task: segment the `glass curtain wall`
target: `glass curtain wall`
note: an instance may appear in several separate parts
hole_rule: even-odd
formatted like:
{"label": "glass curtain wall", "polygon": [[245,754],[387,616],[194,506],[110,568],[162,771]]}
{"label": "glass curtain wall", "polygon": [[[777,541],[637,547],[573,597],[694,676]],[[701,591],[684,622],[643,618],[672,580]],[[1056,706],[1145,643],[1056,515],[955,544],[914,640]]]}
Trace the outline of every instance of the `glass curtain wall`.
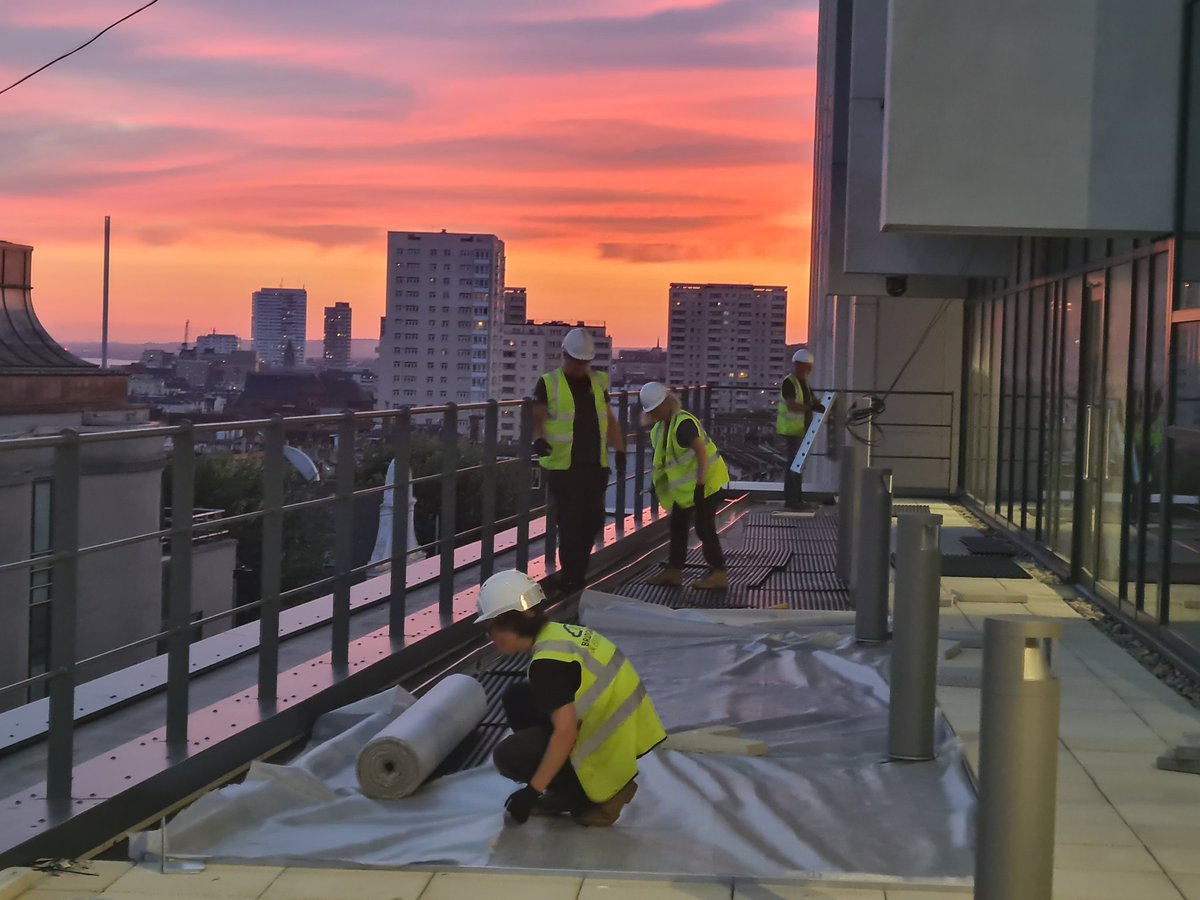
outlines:
{"label": "glass curtain wall", "polygon": [[1172,291],[1174,265],[1172,241],[1023,240],[1024,281],[990,281],[968,305],[964,488],[998,520],[1050,550],[1079,583],[1149,623],[1170,624],[1172,636],[1200,643],[1200,443],[1185,446],[1173,437],[1182,426],[1200,435],[1200,289],[1188,281]]}

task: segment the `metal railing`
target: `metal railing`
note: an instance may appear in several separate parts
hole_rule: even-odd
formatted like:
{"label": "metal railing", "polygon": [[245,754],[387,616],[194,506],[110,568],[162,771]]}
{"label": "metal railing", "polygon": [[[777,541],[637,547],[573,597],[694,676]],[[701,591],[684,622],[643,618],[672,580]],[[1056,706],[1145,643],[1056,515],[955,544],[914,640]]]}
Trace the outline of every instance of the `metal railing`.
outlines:
{"label": "metal railing", "polygon": [[[941,489],[952,490],[958,410],[954,392],[893,390],[886,396],[890,407],[873,419],[870,427],[853,427],[850,432],[869,444],[872,461],[904,472],[904,465],[932,461],[944,467],[946,482]],[[773,402],[779,395],[780,385],[713,385],[708,392],[706,414],[727,461],[740,467],[740,482],[776,482],[782,479],[787,465],[783,439],[774,434],[777,408]],[[882,390],[855,388],[837,390],[839,402],[811,456],[837,458],[847,426],[846,400],[883,394]],[[734,397],[755,394],[762,398],[762,405],[738,408]],[[813,386],[814,394],[819,397],[832,388]]]}
{"label": "metal railing", "polygon": [[[481,583],[494,571],[499,531],[516,527],[515,565],[523,570],[529,566],[531,521],[547,514],[548,505],[533,506],[532,399],[465,404],[202,424],[153,425],[83,432],[69,428],[58,433],[0,440],[0,473],[13,453],[48,452],[52,455],[51,550],[0,564],[0,575],[51,568],[52,586],[47,670],[0,687],[0,696],[44,686],[48,699],[46,790],[50,802],[71,799],[76,721],[76,692],[81,670],[162,641],[166,646],[165,739],[168,745],[185,746],[189,737],[190,643],[203,626],[258,612],[257,698],[269,707],[279,700],[280,614],[289,600],[320,590],[332,593],[329,653],[334,673],[343,678],[348,674],[351,638],[351,590],[357,579],[389,566],[388,621],[393,649],[404,643],[408,588],[409,522],[403,502],[394,503],[390,557],[361,565],[354,565],[355,501],[393,491],[396,498],[407,498],[414,486],[438,483],[440,496],[437,537],[415,549],[435,551],[439,560],[437,612],[447,622],[454,612],[455,549],[468,539],[479,539],[478,578]],[[170,545],[164,627],[156,632],[79,660],[76,646],[81,597],[79,567],[82,558],[146,542]],[[170,515],[164,528],[87,545],[80,540],[81,495],[85,450],[118,442],[163,441],[156,458],[170,467],[170,507],[194,515]],[[262,548],[259,599],[193,620],[193,548],[205,534],[254,522],[260,523]],[[196,515],[197,438],[215,432],[257,433],[261,447],[261,504],[257,509],[229,516]],[[314,582],[283,588],[284,518],[287,513],[331,507],[333,573]],[[297,428],[326,430],[337,439],[333,493],[329,496],[286,502],[287,432]],[[614,393],[615,410],[634,461],[631,472],[621,473],[608,484],[616,493],[615,526],[619,537],[630,527],[626,505],[632,480],[635,525],[641,523],[646,506],[647,437],[636,395]],[[355,488],[358,438],[380,431],[395,462],[395,484]],[[440,416],[441,471],[410,478],[415,417]],[[478,474],[481,484],[479,526],[457,530],[457,492],[463,475]],[[462,413],[483,413],[481,463],[460,467]],[[499,411],[506,407],[520,410],[520,439],[512,457],[502,460],[497,436]],[[515,513],[496,520],[500,476],[515,479]],[[678,389],[689,403],[710,410],[712,396],[705,386]],[[557,536],[549,517],[544,538],[547,564],[552,566]]]}

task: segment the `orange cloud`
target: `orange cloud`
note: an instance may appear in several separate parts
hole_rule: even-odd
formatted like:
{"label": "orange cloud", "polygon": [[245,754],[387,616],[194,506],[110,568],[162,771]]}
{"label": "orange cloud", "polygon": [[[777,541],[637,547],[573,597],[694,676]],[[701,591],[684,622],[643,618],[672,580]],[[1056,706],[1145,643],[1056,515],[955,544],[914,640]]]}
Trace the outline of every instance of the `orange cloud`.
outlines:
{"label": "orange cloud", "polygon": [[[789,337],[796,341],[806,332],[816,0],[565,0],[550,8],[540,0],[463,0],[436,6],[357,0],[353,18],[334,4],[294,0],[284,22],[270,5],[213,6],[198,0],[175,0],[149,9],[84,51],[0,98],[0,139],[6,150],[0,181],[4,239],[34,243],[36,298],[43,321],[65,341],[98,336],[102,217],[114,216],[113,339],[176,339],[184,323],[248,334],[250,291],[283,281],[310,289],[310,335],[318,334],[322,305],[347,298],[354,304],[356,337],[375,337],[385,296],[384,235],[388,229],[447,229],[496,233],[507,241],[509,282],[528,286],[532,315],[606,321],[620,346],[648,345],[665,332],[667,285],[674,280],[753,281],[790,286]],[[0,80],[12,81],[129,10],[118,0],[65,1],[0,7]]]}

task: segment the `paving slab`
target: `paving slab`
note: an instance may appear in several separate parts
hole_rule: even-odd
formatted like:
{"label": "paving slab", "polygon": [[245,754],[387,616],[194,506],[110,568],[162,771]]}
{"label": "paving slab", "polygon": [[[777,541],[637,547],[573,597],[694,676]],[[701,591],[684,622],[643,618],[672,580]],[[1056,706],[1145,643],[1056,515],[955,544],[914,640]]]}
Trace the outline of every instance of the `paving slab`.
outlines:
{"label": "paving slab", "polygon": [[[529,900],[574,900],[581,895],[582,878],[572,876],[526,875],[495,873],[440,872],[433,875],[419,900]],[[598,896],[617,898],[618,894],[603,894]],[[724,898],[728,898],[728,888],[725,888]]]}

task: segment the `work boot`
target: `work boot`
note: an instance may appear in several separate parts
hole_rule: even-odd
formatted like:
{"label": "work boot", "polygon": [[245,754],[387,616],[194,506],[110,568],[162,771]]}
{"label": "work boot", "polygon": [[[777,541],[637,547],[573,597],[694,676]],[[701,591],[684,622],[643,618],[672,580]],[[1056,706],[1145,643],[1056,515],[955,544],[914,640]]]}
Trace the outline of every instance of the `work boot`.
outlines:
{"label": "work boot", "polygon": [[648,584],[675,587],[682,587],[683,583],[683,570],[675,568],[666,568],[656,575],[648,579]]}
{"label": "work boot", "polygon": [[711,571],[707,576],[691,583],[690,588],[698,590],[725,590],[729,587],[726,571],[722,569],[716,569]]}
{"label": "work boot", "polygon": [[614,797],[583,812],[574,814],[575,821],[580,824],[591,827],[609,827],[617,821],[624,807],[632,800],[636,793],[637,786],[635,781],[631,781],[620,790]]}

